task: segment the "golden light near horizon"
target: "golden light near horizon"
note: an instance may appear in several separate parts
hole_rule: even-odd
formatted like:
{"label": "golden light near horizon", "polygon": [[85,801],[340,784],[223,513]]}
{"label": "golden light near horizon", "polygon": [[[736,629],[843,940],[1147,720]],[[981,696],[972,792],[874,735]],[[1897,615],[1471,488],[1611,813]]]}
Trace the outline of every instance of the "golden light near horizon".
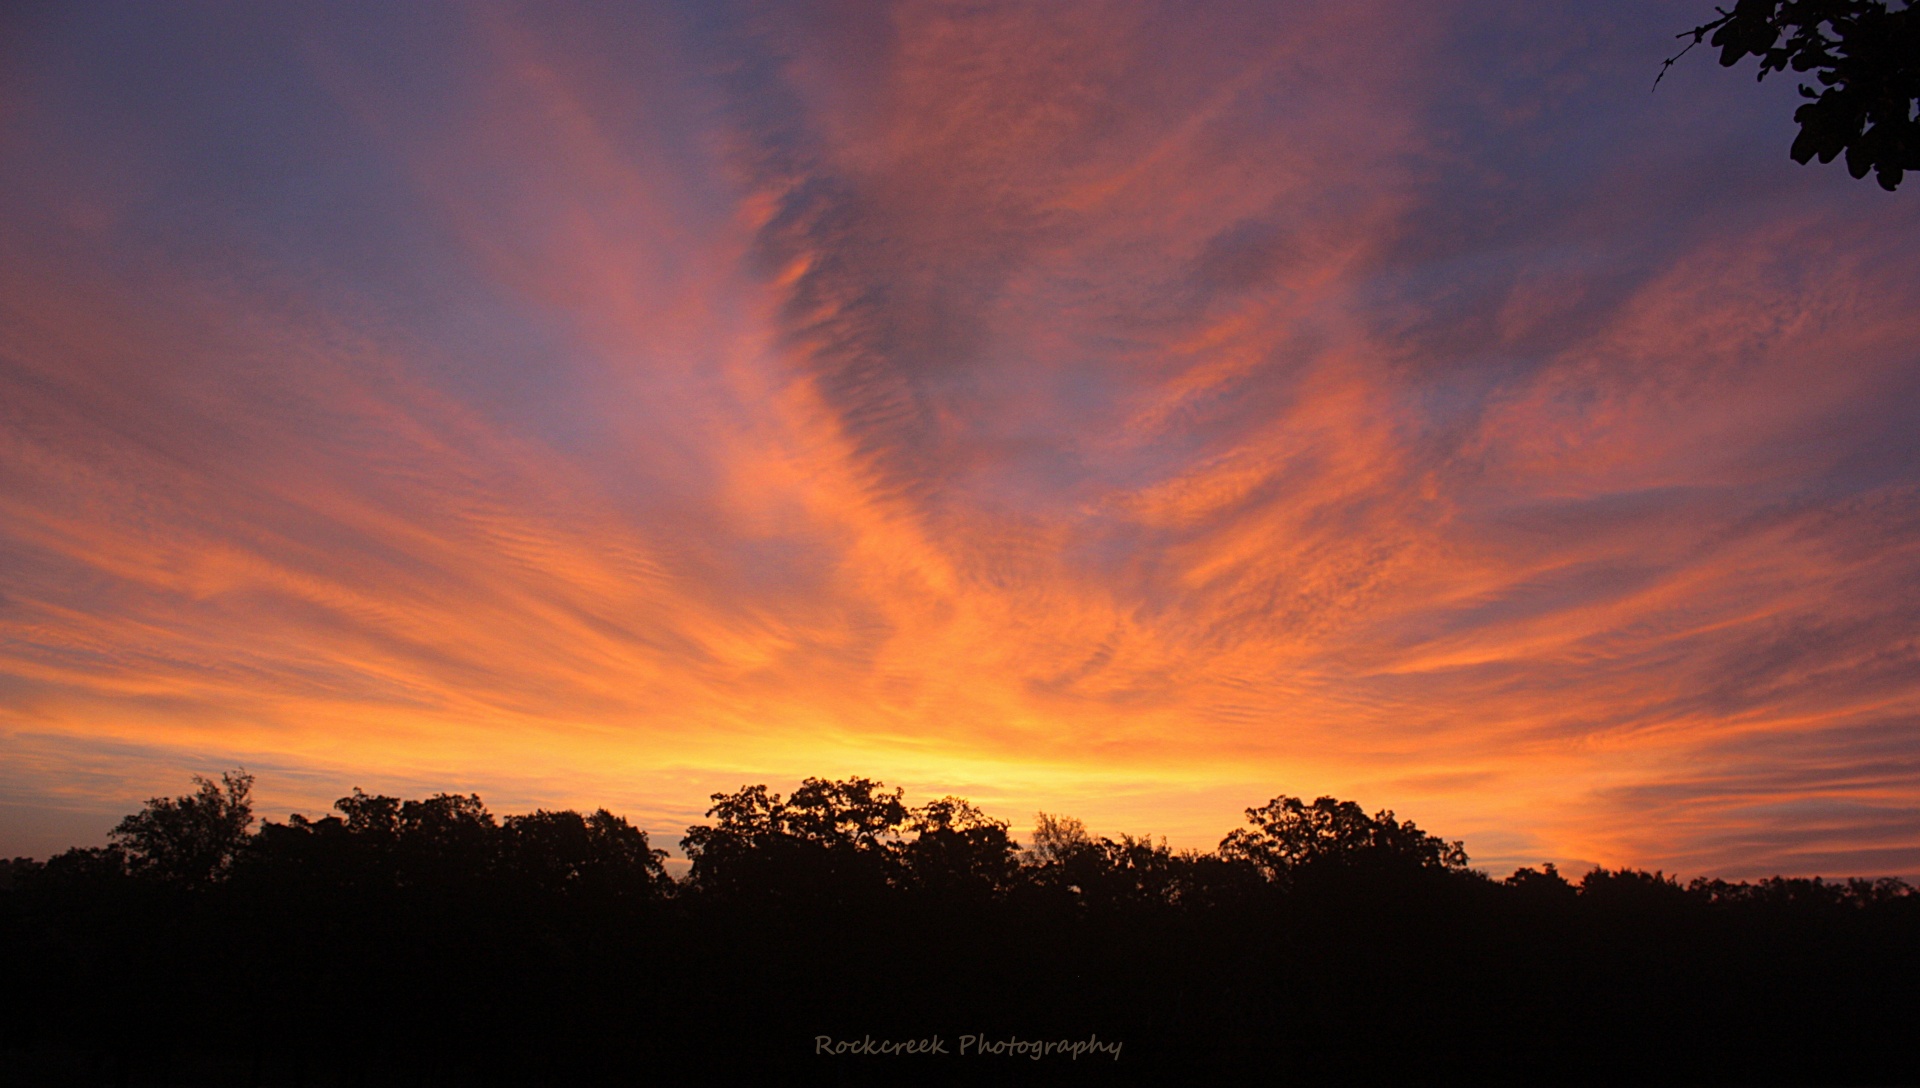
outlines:
{"label": "golden light near horizon", "polygon": [[754,5],[413,9],[357,19],[324,12],[141,10],[36,16],[0,71],[0,849],[45,854],[199,774],[243,764],[258,774],[263,816],[320,809],[349,789],[480,792],[497,810],[608,805],[671,845],[717,790],[854,774],[974,801],[1023,830],[1037,808],[1205,849],[1275,794],[1346,796],[1465,841],[1479,866],[1621,864],[1716,875],[1920,873],[1920,446],[1920,273],[1904,255],[1920,221],[1914,201],[1800,171],[1775,148],[1780,103],[1703,70],[1644,93],[1678,5],[1544,8],[1524,27],[1463,3],[1392,18],[1372,4],[1308,4],[1282,27],[1255,8],[880,5],[853,11]]}

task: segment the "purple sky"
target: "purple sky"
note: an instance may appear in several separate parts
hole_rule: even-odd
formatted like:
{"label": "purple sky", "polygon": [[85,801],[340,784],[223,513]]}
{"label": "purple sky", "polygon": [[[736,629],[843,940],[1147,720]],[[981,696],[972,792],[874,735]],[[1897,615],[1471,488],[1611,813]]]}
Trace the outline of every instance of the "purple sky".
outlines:
{"label": "purple sky", "polygon": [[1275,794],[1346,797],[1464,840],[1479,866],[1631,864],[1693,875],[1920,873],[1920,198],[1789,161],[1795,85],[1690,55],[1650,94],[1659,63],[1712,7],[1684,3],[730,4],[11,4],[0,24],[0,854],[92,843],[144,798],[241,764],[258,775],[262,815],[321,810],[350,789],[479,792],[500,810],[608,805],[671,845],[716,790],[864,773],[928,798],[965,795],[1024,831],[1038,809],[1204,849]]}

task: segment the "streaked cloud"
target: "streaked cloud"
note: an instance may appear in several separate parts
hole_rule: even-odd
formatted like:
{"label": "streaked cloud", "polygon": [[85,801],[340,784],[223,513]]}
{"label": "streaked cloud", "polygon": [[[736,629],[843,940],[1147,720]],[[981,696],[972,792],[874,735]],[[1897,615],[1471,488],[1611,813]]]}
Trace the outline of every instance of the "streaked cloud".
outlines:
{"label": "streaked cloud", "polygon": [[671,841],[717,789],[854,772],[973,799],[1020,824],[1035,807],[1205,847],[1271,795],[1337,793],[1464,838],[1479,863],[1635,864],[1714,874],[1920,872],[1919,477],[1920,279],[1903,253],[1920,220],[1910,202],[1786,160],[1779,91],[1697,65],[1644,92],[1684,4],[1405,7],[932,4],[434,8],[38,17],[32,54],[0,82],[0,582],[0,803],[36,813],[110,813],[238,761],[259,772],[269,804],[316,809],[350,788],[478,790],[500,805],[611,804]]}

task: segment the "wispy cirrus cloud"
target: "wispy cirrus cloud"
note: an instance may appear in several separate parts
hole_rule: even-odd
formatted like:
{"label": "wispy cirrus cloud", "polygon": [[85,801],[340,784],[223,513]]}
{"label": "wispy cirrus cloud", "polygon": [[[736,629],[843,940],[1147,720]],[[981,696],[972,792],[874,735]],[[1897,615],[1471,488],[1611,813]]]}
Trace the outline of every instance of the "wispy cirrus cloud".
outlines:
{"label": "wispy cirrus cloud", "polygon": [[[1036,806],[1206,846],[1273,793],[1339,793],[1465,838],[1482,863],[1648,864],[1694,872],[1916,871],[1915,695],[1915,277],[1899,254],[1915,213],[1772,154],[1773,100],[1684,71],[1649,99],[1642,80],[1680,8],[1474,10],[1307,4],[1280,20],[1261,5],[735,5],[640,9],[421,9],[350,19],[262,12],[222,23],[133,9],[96,24],[50,17],[34,29],[44,59],[10,75],[0,185],[18,198],[0,225],[1,670],[9,802],[75,811],[244,757],[289,779],[277,803],[321,806],[351,785],[477,789],[512,801],[623,805],[670,839],[712,790],[814,774],[872,773],[923,792],[961,792],[1016,820]],[[61,785],[80,766],[121,769],[112,789]]]}

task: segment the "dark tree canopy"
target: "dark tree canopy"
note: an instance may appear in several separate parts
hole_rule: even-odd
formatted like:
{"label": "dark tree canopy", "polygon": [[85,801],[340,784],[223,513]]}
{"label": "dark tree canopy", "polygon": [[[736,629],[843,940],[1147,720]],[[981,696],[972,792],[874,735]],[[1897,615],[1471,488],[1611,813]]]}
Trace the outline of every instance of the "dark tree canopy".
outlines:
{"label": "dark tree canopy", "polygon": [[585,817],[575,811],[538,811],[527,815],[506,817],[503,823],[504,854],[508,867],[541,891],[551,894],[626,897],[646,897],[661,888],[667,879],[662,862],[666,851],[651,848],[645,832],[632,826],[627,820],[602,808]]}
{"label": "dark tree canopy", "polygon": [[602,902],[653,899],[665,895],[671,882],[662,863],[666,852],[652,847],[645,832],[602,808],[590,814],[542,810],[497,820],[477,795],[441,794],[417,801],[356,791],[334,803],[339,815],[312,819],[296,814],[285,824],[267,822],[240,856],[234,872],[241,877],[276,880],[292,886],[319,882],[365,888],[409,889],[436,894],[466,894],[480,888],[511,886],[533,895]]}
{"label": "dark tree canopy", "polygon": [[808,778],[789,798],[784,810],[785,831],[805,840],[829,846],[872,849],[897,832],[908,816],[901,789],[885,790],[882,783],[859,777],[841,781]]}
{"label": "dark tree canopy", "polygon": [[1804,165],[1816,156],[1823,165],[1844,154],[1850,175],[1860,179],[1872,172],[1882,189],[1896,190],[1906,170],[1920,169],[1920,122],[1914,115],[1920,99],[1920,10],[1904,0],[1897,7],[1886,0],[1739,0],[1732,10],[1679,36],[1693,38],[1687,50],[1705,40],[1721,50],[1720,64],[1729,68],[1748,56],[1760,58],[1759,79],[1774,71],[1812,72],[1821,89],[1802,84],[1799,93],[1808,100],[1793,115],[1801,130],[1790,148],[1791,158]]}
{"label": "dark tree canopy", "polygon": [[841,782],[809,778],[787,799],[761,785],[747,786],[732,794],[714,794],[707,815],[718,823],[689,828],[681,843],[691,863],[691,884],[712,894],[839,899],[847,894],[870,892],[889,883],[899,862],[895,841],[909,814],[897,789],[890,792],[873,780],[857,777]]}
{"label": "dark tree canopy", "polygon": [[908,828],[916,837],[902,845],[902,855],[913,886],[928,892],[956,896],[988,897],[1010,887],[1018,870],[1017,843],[1010,837],[1007,823],[990,818],[966,800],[949,796],[912,810]]}
{"label": "dark tree canopy", "polygon": [[[1212,852],[1170,849],[1164,839],[1096,836],[1074,818],[1041,814],[1025,852],[1000,822],[958,796],[908,808],[902,792],[866,778],[808,779],[785,797],[761,784],[714,796],[708,823],[688,829],[689,879],[670,880],[645,832],[603,809],[496,816],[473,794],[442,793],[415,801],[354,791],[328,815],[251,825],[247,776],[237,772],[127,817],[110,846],[0,864],[0,1082],[28,1084],[458,1085],[1040,1083],[1907,1083],[1912,1022],[1920,1016],[1920,894],[1901,880],[1727,882],[1598,867],[1571,881],[1550,864],[1497,881],[1469,868],[1462,845],[1337,798],[1274,797]],[[906,1039],[962,1030],[1004,1038],[1125,1040],[1124,1060],[827,1057],[816,1040]]]}
{"label": "dark tree canopy", "polygon": [[809,778],[787,799],[763,786],[746,786],[732,794],[714,794],[707,815],[718,822],[689,828],[681,843],[692,863],[690,885],[705,892],[723,895],[781,896],[826,894],[835,900],[850,892],[867,893],[887,887],[915,888],[944,895],[987,897],[1005,890],[1017,869],[1016,846],[1004,822],[993,820],[964,799],[947,797],[911,810],[902,802],[903,792],[857,776],[843,781]]}
{"label": "dark tree canopy", "polygon": [[123,851],[133,871],[183,885],[202,885],[224,874],[245,841],[253,819],[250,796],[253,777],[243,771],[223,773],[219,783],[195,775],[196,793],[178,798],[151,798],[141,812],[126,816],[110,833],[110,840]]}
{"label": "dark tree canopy", "polygon": [[1422,831],[1411,821],[1398,821],[1390,810],[1368,816],[1356,803],[1323,796],[1309,805],[1297,797],[1281,796],[1260,807],[1245,810],[1252,829],[1236,829],[1222,841],[1219,852],[1223,858],[1250,863],[1276,882],[1284,882],[1311,868],[1465,871],[1469,861],[1462,842],[1450,842]]}

